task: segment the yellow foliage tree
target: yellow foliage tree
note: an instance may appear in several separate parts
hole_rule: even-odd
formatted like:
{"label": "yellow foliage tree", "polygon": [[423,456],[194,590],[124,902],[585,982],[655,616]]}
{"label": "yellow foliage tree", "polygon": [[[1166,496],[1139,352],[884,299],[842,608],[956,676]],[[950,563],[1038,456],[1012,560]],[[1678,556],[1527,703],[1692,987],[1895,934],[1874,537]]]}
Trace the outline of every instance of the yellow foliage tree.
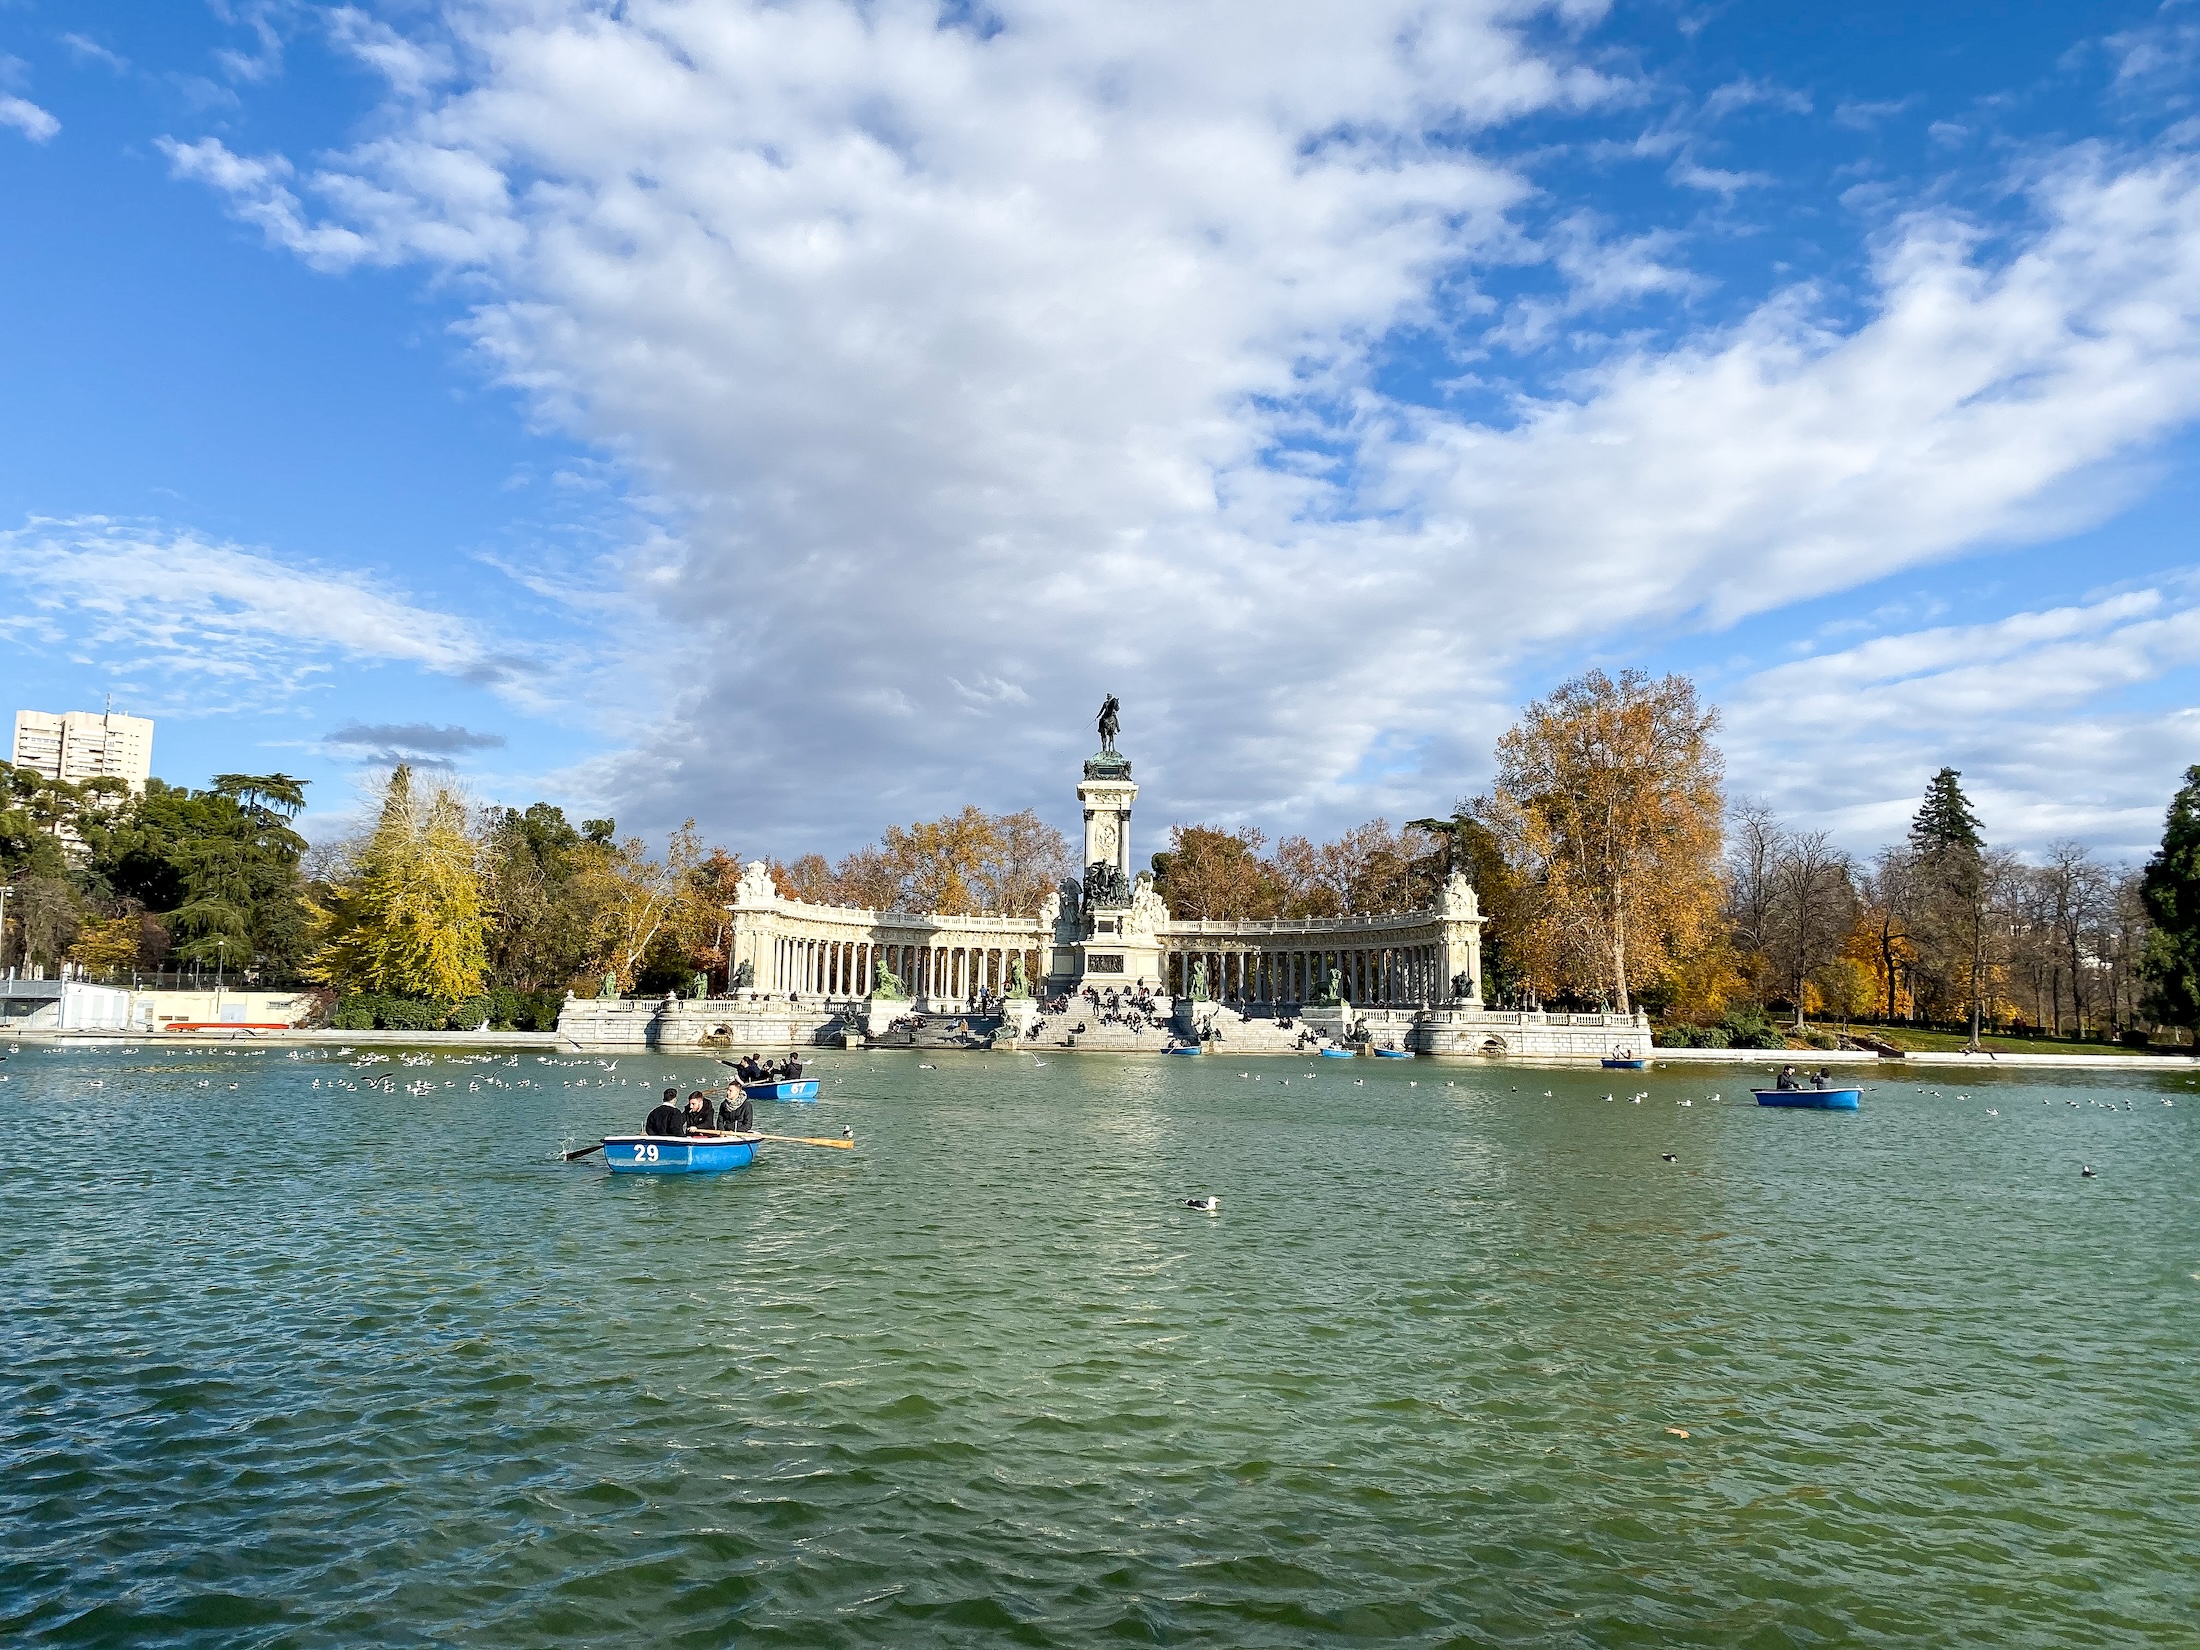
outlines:
{"label": "yellow foliage tree", "polygon": [[401,996],[458,999],[480,991],[485,978],[487,914],[464,799],[446,786],[422,796],[409,765],[399,764],[385,784],[376,825],[358,851],[329,913],[326,937],[310,972],[345,991],[379,991]]}
{"label": "yellow foliage tree", "polygon": [[141,924],[140,918],[127,916],[89,924],[81,930],[68,955],[71,960],[94,972],[112,972],[130,968],[137,961]]}
{"label": "yellow foliage tree", "polygon": [[1631,1012],[1631,980],[1651,978],[1699,945],[1719,906],[1723,761],[1712,739],[1718,712],[1699,704],[1693,682],[1675,674],[1656,681],[1633,669],[1615,680],[1596,670],[1565,684],[1530,707],[1499,743],[1497,784],[1476,807],[1535,896],[1520,941],[1528,977],[1612,999],[1620,1012]]}

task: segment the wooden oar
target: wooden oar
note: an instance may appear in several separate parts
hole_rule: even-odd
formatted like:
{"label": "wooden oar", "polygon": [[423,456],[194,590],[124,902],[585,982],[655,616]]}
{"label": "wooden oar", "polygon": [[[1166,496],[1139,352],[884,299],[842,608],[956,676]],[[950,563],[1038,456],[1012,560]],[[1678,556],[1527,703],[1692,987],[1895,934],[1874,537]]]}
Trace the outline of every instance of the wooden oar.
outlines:
{"label": "wooden oar", "polygon": [[794,1143],[850,1150],[854,1149],[855,1143],[852,1139],[839,1139],[820,1137],[794,1137],[771,1134],[761,1134],[757,1137],[764,1140],[786,1143]]}
{"label": "wooden oar", "polygon": [[603,1149],[603,1142],[600,1141],[594,1145],[578,1150],[563,1153],[563,1161],[570,1162],[586,1156]]}

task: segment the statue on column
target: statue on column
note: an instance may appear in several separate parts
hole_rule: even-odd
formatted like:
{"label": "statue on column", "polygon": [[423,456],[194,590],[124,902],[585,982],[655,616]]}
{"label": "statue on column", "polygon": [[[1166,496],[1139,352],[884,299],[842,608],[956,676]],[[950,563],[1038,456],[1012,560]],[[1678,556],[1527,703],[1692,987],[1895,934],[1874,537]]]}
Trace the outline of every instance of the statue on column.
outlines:
{"label": "statue on column", "polygon": [[1190,997],[1196,1002],[1209,1000],[1209,986],[1206,960],[1202,957],[1194,960],[1192,967],[1190,985]]}
{"label": "statue on column", "polygon": [[1030,996],[1024,959],[1020,952],[1011,955],[1008,969],[1006,994],[1009,998],[1020,999]]}
{"label": "statue on column", "polygon": [[1098,716],[1096,725],[1101,741],[1101,748],[1104,753],[1116,754],[1115,738],[1119,730],[1119,699],[1111,693],[1106,696]]}

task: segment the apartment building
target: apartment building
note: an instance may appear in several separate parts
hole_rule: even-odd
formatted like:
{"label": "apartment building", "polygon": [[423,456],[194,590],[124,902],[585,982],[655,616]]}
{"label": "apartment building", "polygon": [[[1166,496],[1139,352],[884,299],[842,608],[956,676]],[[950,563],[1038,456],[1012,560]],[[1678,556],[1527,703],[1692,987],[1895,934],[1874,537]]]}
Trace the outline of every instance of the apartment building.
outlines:
{"label": "apartment building", "polygon": [[16,715],[12,761],[15,765],[36,771],[51,779],[77,783],[103,775],[126,780],[133,794],[142,792],[150,772],[153,721],[110,712],[75,712],[57,713],[23,710]]}

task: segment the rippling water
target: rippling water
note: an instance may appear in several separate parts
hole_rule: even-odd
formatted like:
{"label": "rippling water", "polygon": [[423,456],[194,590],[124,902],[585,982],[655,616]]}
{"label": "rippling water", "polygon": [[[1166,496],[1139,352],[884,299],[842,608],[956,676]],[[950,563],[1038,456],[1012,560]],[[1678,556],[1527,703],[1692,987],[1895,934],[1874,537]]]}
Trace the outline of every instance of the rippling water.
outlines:
{"label": "rippling water", "polygon": [[683,1060],[439,1062],[402,1073],[431,1094],[357,1092],[342,1062],[265,1053],[24,1049],[0,1066],[11,1150],[0,1178],[0,1255],[10,1302],[0,1339],[0,1638],[81,1645],[1298,1644],[1335,1639],[1501,1645],[2192,1644],[2200,1640],[2200,1088],[2181,1076],[1991,1077],[1873,1089],[1858,1116],[1766,1112],[1746,1103],[1746,1071],[1586,1074],[1443,1064],[1081,1058],[830,1056],[822,1106],[763,1106],[762,1128],[858,1134],[856,1154],[782,1145],[747,1173],[642,1182],[552,1160],[559,1142],[635,1126],[660,1080],[689,1088],[719,1068]]}

